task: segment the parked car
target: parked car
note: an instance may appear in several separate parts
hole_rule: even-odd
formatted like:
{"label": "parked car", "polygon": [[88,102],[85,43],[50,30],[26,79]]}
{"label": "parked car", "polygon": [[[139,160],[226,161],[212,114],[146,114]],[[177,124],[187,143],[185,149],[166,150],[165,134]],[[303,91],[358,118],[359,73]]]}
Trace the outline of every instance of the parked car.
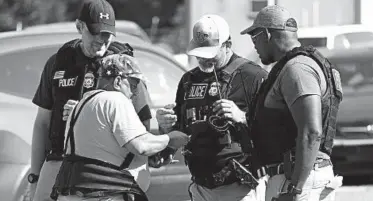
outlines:
{"label": "parked car", "polygon": [[[20,201],[28,183],[26,177],[30,168],[31,143],[33,126],[37,108],[31,101],[38,85],[45,62],[63,43],[81,36],[75,31],[45,32],[29,31],[25,30],[0,34],[0,78],[0,193],[2,201]],[[137,37],[118,32],[116,37],[117,41],[130,43],[135,50],[135,56],[139,61],[141,69],[149,80],[148,87],[153,103],[152,107],[153,117],[151,127],[153,133],[158,133],[158,127],[155,117],[154,110],[167,104],[174,102],[178,83],[182,75],[186,70],[178,62],[174,60],[172,55],[148,43]],[[181,162],[157,169],[151,169],[152,179],[148,193],[152,200],[158,201],[177,200],[185,200],[189,199],[187,191],[190,176],[179,152],[177,157]]]}
{"label": "parked car", "polygon": [[337,122],[338,128],[332,154],[332,159],[336,173],[345,176],[362,176],[368,178],[373,176],[373,159],[372,155],[373,151],[373,57],[373,48],[351,48],[353,49],[335,50],[320,49],[321,52],[336,66],[340,73],[344,95],[343,100],[341,103]]}
{"label": "parked car", "polygon": [[325,47],[329,49],[336,49],[341,48],[343,49],[361,46],[372,45],[373,43],[373,27],[359,24],[352,25],[328,26],[309,27],[301,28],[298,29],[298,38],[302,45],[312,45],[315,47],[320,48]]}
{"label": "parked car", "polygon": [[[145,31],[136,23],[132,21],[124,20],[116,20],[116,30],[117,32],[126,33],[140,38],[144,40],[144,41],[151,42],[150,38],[149,37]],[[52,30],[61,31],[75,31],[76,27],[75,22],[58,22],[56,23],[44,24],[27,27],[23,30],[32,31],[54,31]]]}

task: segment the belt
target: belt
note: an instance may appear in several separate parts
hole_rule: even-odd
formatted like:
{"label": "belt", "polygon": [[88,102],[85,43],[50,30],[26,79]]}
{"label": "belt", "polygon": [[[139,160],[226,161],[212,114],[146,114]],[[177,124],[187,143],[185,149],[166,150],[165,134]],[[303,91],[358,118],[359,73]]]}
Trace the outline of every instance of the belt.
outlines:
{"label": "belt", "polygon": [[220,186],[232,184],[239,181],[235,176],[233,172],[232,174],[223,178],[205,177],[196,176],[192,176],[191,180],[195,183],[202,186],[212,189]]}
{"label": "belt", "polygon": [[[284,163],[279,163],[277,164],[272,164],[263,166],[258,169],[257,170],[257,174],[258,178],[260,178],[267,175],[271,177],[280,174],[284,174]],[[327,166],[332,165],[332,163],[330,159],[324,159],[319,162],[316,162],[314,165],[314,169],[318,168],[322,168]]]}

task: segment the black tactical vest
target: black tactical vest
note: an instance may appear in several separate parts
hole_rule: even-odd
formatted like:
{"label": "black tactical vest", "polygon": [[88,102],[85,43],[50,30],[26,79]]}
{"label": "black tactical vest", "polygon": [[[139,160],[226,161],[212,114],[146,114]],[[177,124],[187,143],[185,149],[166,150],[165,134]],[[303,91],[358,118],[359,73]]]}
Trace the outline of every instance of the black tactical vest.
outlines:
{"label": "black tactical vest", "polygon": [[108,196],[134,194],[136,201],[148,201],[147,196],[139,186],[132,175],[127,169],[135,155],[130,152],[119,166],[103,161],[78,155],[75,152],[75,138],[74,127],[79,115],[86,103],[87,103],[95,96],[100,93],[105,92],[101,90],[94,93],[86,98],[80,105],[76,106],[72,112],[72,117],[70,121],[66,144],[70,143],[71,152],[65,155],[60,169],[58,173],[50,196],[53,200],[57,200],[59,195],[79,195],[85,198],[104,197]]}
{"label": "black tactical vest", "polygon": [[97,78],[96,74],[98,65],[95,65],[95,59],[88,60],[77,59],[80,50],[78,45],[81,41],[77,39],[64,44],[58,51],[56,56],[55,67],[52,73],[52,91],[54,99],[54,104],[52,109],[52,113],[50,125],[50,133],[49,137],[51,141],[51,152],[47,158],[47,160],[60,160],[63,152],[64,135],[66,123],[66,121],[62,121],[64,106],[69,99],[76,100],[80,100],[85,92],[92,90],[96,88]]}
{"label": "black tactical vest", "polygon": [[184,91],[184,100],[181,106],[181,116],[180,125],[182,130],[191,136],[191,141],[185,148],[189,154],[185,154],[185,158],[192,175],[197,176],[205,176],[220,171],[225,165],[229,158],[242,156],[242,151],[238,143],[232,143],[232,132],[236,132],[234,126],[226,121],[217,119],[216,125],[227,125],[220,129],[214,129],[209,122],[213,122],[215,117],[212,111],[212,104],[216,101],[220,99],[219,94],[220,89],[221,98],[227,99],[229,94],[230,85],[237,72],[237,68],[247,61],[241,58],[236,58],[226,67],[227,71],[221,70],[216,72],[217,80],[214,73],[203,73],[198,67],[192,70],[185,75],[182,80]]}
{"label": "black tactical vest", "polygon": [[248,118],[250,123],[250,131],[261,162],[265,165],[282,162],[284,153],[289,150],[295,147],[297,133],[297,129],[295,123],[289,110],[268,108],[264,106],[265,99],[281,71],[287,62],[298,55],[303,55],[311,58],[316,61],[322,70],[325,76],[327,84],[327,89],[325,94],[322,98],[322,119],[323,133],[321,142],[320,151],[330,155],[333,147],[333,141],[336,131],[336,121],[339,105],[343,95],[341,85],[339,73],[331,64],[328,60],[321,55],[314,47],[310,46],[308,47],[298,47],[287,53],[272,69],[268,76],[268,78],[262,85],[256,97],[254,106],[251,111]]}

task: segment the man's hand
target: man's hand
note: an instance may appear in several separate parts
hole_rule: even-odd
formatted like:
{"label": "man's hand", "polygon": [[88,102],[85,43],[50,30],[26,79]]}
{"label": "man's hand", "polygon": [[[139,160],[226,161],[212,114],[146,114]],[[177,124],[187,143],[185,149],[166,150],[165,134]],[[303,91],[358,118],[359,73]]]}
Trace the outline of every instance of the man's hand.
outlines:
{"label": "man's hand", "polygon": [[156,114],[156,118],[158,122],[160,128],[161,128],[167,131],[170,131],[173,125],[175,125],[177,118],[173,109],[176,106],[174,102],[173,104],[169,104],[167,105],[163,108],[157,110]]}
{"label": "man's hand", "polygon": [[169,147],[173,149],[176,150],[183,146],[184,146],[189,142],[190,138],[188,135],[182,132],[178,131],[173,131],[167,134],[168,135],[170,139],[168,144],[168,148]]}
{"label": "man's hand", "polygon": [[148,159],[148,163],[150,167],[157,168],[170,164],[177,163],[180,161],[178,160],[173,160],[174,156],[173,154],[169,154],[166,158],[160,155],[162,154],[158,153],[154,155],[149,157]]}
{"label": "man's hand", "polygon": [[241,111],[238,107],[233,101],[224,99],[221,99],[213,103],[213,112],[217,113],[215,114],[217,115],[230,120],[236,123],[242,123],[247,124],[245,114],[245,112]]}
{"label": "man's hand", "polygon": [[70,100],[72,99],[68,100],[66,104],[64,106],[63,117],[63,121],[65,121],[69,118],[68,117],[72,111],[78,103],[78,101],[74,100]]}

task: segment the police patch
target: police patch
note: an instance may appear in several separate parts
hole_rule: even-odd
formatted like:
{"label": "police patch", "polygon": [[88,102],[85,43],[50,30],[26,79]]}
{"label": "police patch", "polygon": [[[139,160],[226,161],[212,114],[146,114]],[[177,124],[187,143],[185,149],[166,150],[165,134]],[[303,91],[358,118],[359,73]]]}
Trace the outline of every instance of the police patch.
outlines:
{"label": "police patch", "polygon": [[189,91],[186,92],[184,98],[185,100],[190,99],[204,99],[207,89],[208,84],[206,83],[196,83],[192,84],[189,90]]}
{"label": "police patch", "polygon": [[54,75],[53,79],[60,79],[64,77],[64,75],[65,71],[56,71]]}
{"label": "police patch", "polygon": [[92,88],[94,85],[94,78],[95,78],[93,74],[94,73],[89,72],[85,74],[84,78],[83,87],[88,88]]}
{"label": "police patch", "polygon": [[336,69],[332,69],[333,78],[336,89],[338,93],[340,93],[341,98],[343,95],[342,85],[341,81],[340,74]]}
{"label": "police patch", "polygon": [[211,82],[210,88],[208,92],[210,96],[214,96],[218,95],[218,87],[220,87],[220,84],[216,83],[218,82],[213,82],[212,84]]}

